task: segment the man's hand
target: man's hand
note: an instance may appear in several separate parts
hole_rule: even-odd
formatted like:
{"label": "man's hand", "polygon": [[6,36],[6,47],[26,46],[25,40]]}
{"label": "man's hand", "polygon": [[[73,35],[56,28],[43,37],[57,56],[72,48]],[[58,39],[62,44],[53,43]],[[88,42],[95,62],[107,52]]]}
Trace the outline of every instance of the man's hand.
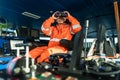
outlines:
{"label": "man's hand", "polygon": [[58,17],[55,15],[60,12],[59,11],[57,11],[53,13],[52,17],[53,19],[57,19]]}
{"label": "man's hand", "polygon": [[68,11],[64,11],[64,13],[68,15],[69,17],[70,15],[70,13]]}

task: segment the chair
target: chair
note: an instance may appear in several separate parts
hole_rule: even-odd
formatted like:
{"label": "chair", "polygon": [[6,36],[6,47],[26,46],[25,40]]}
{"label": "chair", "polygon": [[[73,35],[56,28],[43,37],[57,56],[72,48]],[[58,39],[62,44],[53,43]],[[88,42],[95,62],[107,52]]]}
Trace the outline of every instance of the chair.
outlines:
{"label": "chair", "polygon": [[[66,68],[62,67],[56,64],[55,63],[54,65],[55,62],[51,60],[51,62],[50,62],[52,65],[53,67],[55,65],[56,68],[56,65],[59,66],[57,68],[58,72],[61,72],[66,75],[66,74],[70,75],[71,74],[72,75],[77,74],[81,74],[82,71],[79,70],[79,68],[81,57],[80,57],[82,52],[83,46],[83,41],[84,35],[82,30],[81,32],[79,32],[75,35],[73,45],[74,43],[72,52],[70,51],[68,51],[68,54],[59,53],[58,55],[58,53],[56,54],[51,55],[49,59],[57,60],[56,61],[57,63],[58,59],[56,58],[61,58],[61,57],[65,59],[65,57],[67,57],[69,64],[70,65]],[[69,57],[70,59],[71,60],[68,59]]]}

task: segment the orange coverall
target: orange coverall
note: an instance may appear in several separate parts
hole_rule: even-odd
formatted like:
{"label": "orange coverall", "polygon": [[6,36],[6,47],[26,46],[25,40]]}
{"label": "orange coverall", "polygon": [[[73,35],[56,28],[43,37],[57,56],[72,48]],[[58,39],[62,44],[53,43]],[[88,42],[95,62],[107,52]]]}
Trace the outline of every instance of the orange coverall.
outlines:
{"label": "orange coverall", "polygon": [[30,54],[30,57],[35,59],[36,57],[37,59],[37,63],[40,63],[45,60],[48,59],[49,56],[56,53],[67,53],[68,50],[65,48],[61,46],[60,45],[59,41],[62,39],[64,39],[71,40],[73,35],[81,30],[82,28],[78,20],[72,16],[70,16],[72,15],[68,16],[68,19],[71,23],[71,25],[65,24],[66,23],[58,24],[55,26],[51,26],[51,23],[55,22],[53,21],[55,20],[51,17],[44,21],[42,25],[41,29],[43,32],[45,34],[49,36],[50,36],[50,40],[48,46],[39,47],[35,48],[32,50],[31,50],[29,54]]}

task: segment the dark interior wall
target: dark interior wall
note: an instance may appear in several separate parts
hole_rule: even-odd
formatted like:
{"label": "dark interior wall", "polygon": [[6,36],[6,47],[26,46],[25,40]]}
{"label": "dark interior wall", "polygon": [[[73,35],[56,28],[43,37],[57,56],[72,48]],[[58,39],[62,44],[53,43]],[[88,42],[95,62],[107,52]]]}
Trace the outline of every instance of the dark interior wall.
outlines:
{"label": "dark interior wall", "polygon": [[[80,0],[68,0],[70,1],[62,0],[0,0],[0,16],[5,18],[9,22],[13,23],[13,27],[14,29],[20,26],[24,26],[31,27],[38,29],[40,29],[41,26],[43,21],[48,18],[51,14],[53,12],[57,10],[66,10],[68,11],[81,22],[81,26],[82,25],[84,29],[85,27],[85,20],[89,19],[88,20],[90,21],[89,26],[89,32],[91,33],[97,31],[97,27],[100,25],[105,25],[107,29],[116,29],[115,21],[114,16],[114,8],[113,4],[114,0]],[[41,18],[37,20],[32,18],[27,17],[22,15],[21,13],[23,12],[26,11],[39,15]],[[119,0],[118,1],[119,3]]]}

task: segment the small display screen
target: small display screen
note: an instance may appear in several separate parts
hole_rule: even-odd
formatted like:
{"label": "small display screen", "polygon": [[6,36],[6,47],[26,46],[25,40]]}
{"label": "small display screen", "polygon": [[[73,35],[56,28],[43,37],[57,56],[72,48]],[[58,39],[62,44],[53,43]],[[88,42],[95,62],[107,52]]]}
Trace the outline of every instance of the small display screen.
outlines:
{"label": "small display screen", "polygon": [[18,49],[23,50],[26,49],[22,46],[23,47],[16,47],[15,45],[17,44],[24,43],[24,40],[10,40],[10,46],[11,50],[17,50]]}
{"label": "small display screen", "polygon": [[39,30],[35,29],[31,29],[31,37],[34,38],[39,38]]}

